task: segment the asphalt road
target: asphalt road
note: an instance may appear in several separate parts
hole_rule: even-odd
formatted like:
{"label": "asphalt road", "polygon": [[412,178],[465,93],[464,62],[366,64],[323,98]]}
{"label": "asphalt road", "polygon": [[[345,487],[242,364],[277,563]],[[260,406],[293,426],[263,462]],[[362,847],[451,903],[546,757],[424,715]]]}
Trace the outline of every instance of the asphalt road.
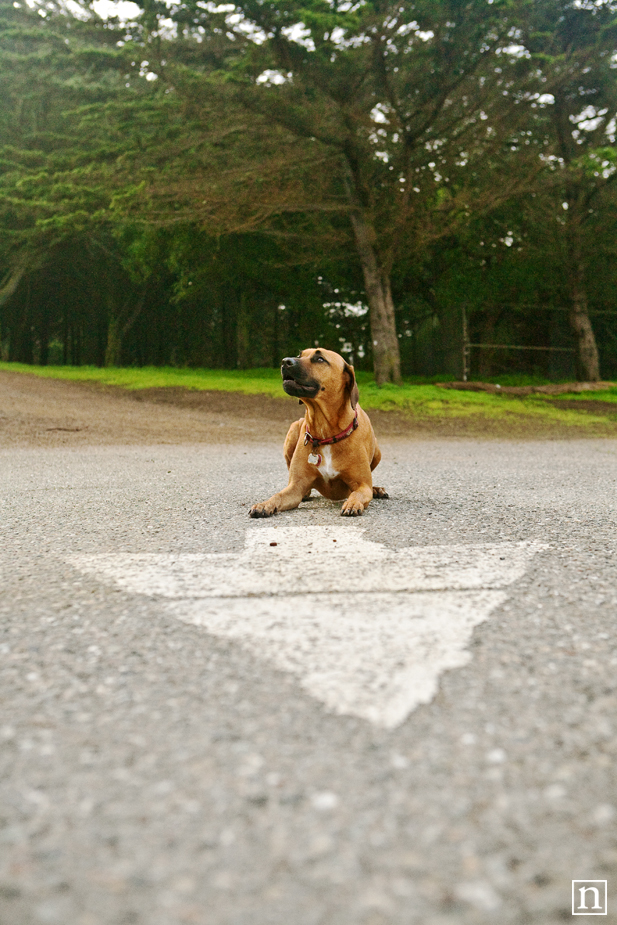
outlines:
{"label": "asphalt road", "polygon": [[609,441],[501,442],[394,440],[384,443],[378,481],[392,495],[352,522],[338,517],[338,506],[319,498],[269,521],[250,521],[247,509],[285,483],[281,445],[92,446],[0,449],[0,922],[4,925],[333,925],[558,925],[571,919],[572,880],[608,880],[608,922],[617,920],[617,563],[617,443]]}

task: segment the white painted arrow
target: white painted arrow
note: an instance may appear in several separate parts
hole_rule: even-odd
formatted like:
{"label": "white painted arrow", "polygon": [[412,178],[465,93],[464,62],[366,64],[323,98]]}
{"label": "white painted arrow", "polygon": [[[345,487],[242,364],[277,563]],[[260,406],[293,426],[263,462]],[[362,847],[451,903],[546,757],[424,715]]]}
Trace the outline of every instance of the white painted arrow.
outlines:
{"label": "white painted arrow", "polygon": [[118,555],[77,556],[70,560],[76,567],[133,593],[165,598],[168,608],[182,621],[205,627],[210,633],[238,640],[250,652],[297,676],[302,686],[336,713],[356,715],[389,729],[401,723],[414,708],[433,699],[441,672],[466,664],[471,656],[466,650],[474,628],[508,597],[503,588],[522,576],[531,558],[544,545],[531,543],[420,547],[393,550],[363,538],[363,530],[347,527],[256,527],[247,531],[245,547],[240,554]]}

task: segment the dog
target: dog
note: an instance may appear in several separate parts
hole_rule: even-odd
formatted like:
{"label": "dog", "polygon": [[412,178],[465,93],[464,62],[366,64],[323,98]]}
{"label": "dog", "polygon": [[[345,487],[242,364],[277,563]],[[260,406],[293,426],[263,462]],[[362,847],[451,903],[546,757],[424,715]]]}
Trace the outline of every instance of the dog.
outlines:
{"label": "dog", "polygon": [[289,485],[264,502],[253,505],[248,514],[254,518],[268,517],[282,511],[297,508],[302,500],[308,500],[313,488],[332,501],[344,500],[340,515],[354,517],[362,514],[372,499],[389,497],[385,489],[372,486],[372,472],[380,462],[381,456],[370,420],[358,403],[358,391],[354,369],[339,353],[319,348],[303,350],[298,357],[283,358],[281,369],[284,391],[305,405],[305,416],[292,424],[285,440],[284,453],[289,473]]}

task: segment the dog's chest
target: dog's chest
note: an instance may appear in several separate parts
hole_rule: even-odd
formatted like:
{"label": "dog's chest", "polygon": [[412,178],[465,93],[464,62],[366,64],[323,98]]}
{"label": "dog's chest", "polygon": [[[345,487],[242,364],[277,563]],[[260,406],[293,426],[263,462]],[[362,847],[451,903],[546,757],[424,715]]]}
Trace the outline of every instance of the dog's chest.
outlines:
{"label": "dog's chest", "polygon": [[339,471],[335,469],[332,460],[332,448],[329,446],[324,446],[320,455],[321,457],[321,461],[317,467],[320,474],[324,480],[329,481],[334,479],[339,475]]}

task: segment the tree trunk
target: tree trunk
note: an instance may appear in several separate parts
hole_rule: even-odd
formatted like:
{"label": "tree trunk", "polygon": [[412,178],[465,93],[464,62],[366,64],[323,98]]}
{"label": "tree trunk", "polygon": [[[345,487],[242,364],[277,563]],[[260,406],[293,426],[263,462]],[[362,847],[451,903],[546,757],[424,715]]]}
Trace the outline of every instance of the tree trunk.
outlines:
{"label": "tree trunk", "polygon": [[[484,309],[482,320],[481,335],[481,340],[487,347],[495,341],[495,328],[498,318],[499,310],[492,306]],[[495,351],[488,349],[479,350],[478,363],[478,374],[481,380],[490,378],[494,373]]]}
{"label": "tree trunk", "polygon": [[595,337],[588,313],[586,299],[573,298],[573,304],[569,314],[569,321],[577,342],[577,381],[593,382],[600,381],[599,356]]}
{"label": "tree trunk", "polygon": [[47,366],[49,357],[50,326],[51,320],[48,304],[44,303],[42,310],[42,315],[40,319],[39,332],[39,366]]}
{"label": "tree trunk", "polygon": [[378,385],[391,382],[401,385],[400,360],[400,351],[396,328],[395,313],[391,290],[390,275],[381,262],[375,245],[376,237],[375,229],[366,217],[367,190],[363,189],[357,166],[357,159],[353,152],[348,152],[343,163],[343,176],[350,207],[350,218],[357,250],[363,273],[366,294],[369,307],[369,315],[372,343],[374,375]]}
{"label": "tree trunk", "polygon": [[396,329],[394,304],[392,297],[389,273],[380,266],[374,245],[375,232],[367,222],[359,208],[352,208],[350,216],[358,253],[362,267],[368,303],[373,352],[374,373],[378,386],[390,382],[401,384],[400,361],[400,352]]}
{"label": "tree trunk", "polygon": [[[450,305],[440,306],[436,304],[436,300],[425,295],[429,304],[437,315],[439,320],[440,349],[438,355],[437,374],[442,375],[446,378],[462,379],[464,374],[462,358],[462,308],[456,307]],[[416,340],[414,331],[414,341]]]}
{"label": "tree trunk", "polygon": [[0,305],[9,300],[17,289],[25,273],[25,267],[20,266],[8,272],[0,284]]}
{"label": "tree trunk", "polygon": [[240,369],[247,369],[250,365],[250,318],[246,303],[246,296],[242,292],[239,296],[239,302],[237,324],[237,364]]}
{"label": "tree trunk", "polygon": [[112,316],[109,321],[105,354],[105,367],[115,367],[119,365],[121,356],[122,340],[121,322],[117,316]]}
{"label": "tree trunk", "polygon": [[144,289],[134,308],[133,312],[126,318],[125,312],[126,306],[118,312],[115,308],[113,297],[109,297],[108,301],[109,307],[109,320],[107,336],[107,343],[105,353],[105,367],[114,367],[120,365],[123,340],[134,324],[142,310],[145,300],[146,290]]}
{"label": "tree trunk", "polygon": [[583,262],[576,246],[571,246],[569,257],[569,267],[571,306],[569,314],[569,323],[576,340],[577,360],[577,380],[592,382],[600,380],[599,355],[595,337],[588,312],[588,303]]}

